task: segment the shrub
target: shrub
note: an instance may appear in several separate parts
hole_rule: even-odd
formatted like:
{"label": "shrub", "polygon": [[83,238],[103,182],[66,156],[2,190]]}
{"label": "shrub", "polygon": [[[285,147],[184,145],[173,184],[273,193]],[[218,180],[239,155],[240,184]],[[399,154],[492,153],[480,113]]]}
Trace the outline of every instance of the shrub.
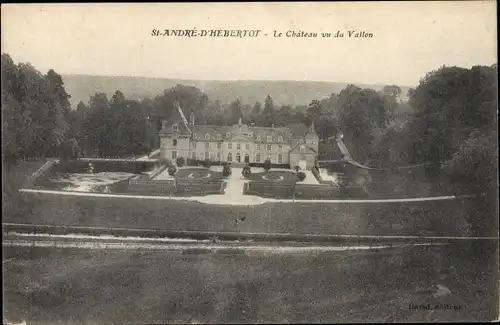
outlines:
{"label": "shrub", "polygon": [[177,169],[176,168],[172,166],[173,167],[169,167],[168,169],[168,173],[170,176],[174,176],[174,175],[177,171]]}
{"label": "shrub", "polygon": [[266,159],[264,162],[263,167],[264,168],[266,172],[270,170],[271,168],[271,163],[270,159]]}
{"label": "shrub", "polygon": [[177,157],[176,163],[178,167],[183,167],[185,165],[185,161],[184,157],[179,157],[178,159]]}
{"label": "shrub", "polygon": [[247,165],[243,168],[242,173],[243,177],[248,178],[251,174],[251,170],[250,166]]}
{"label": "shrub", "polygon": [[306,177],[306,174],[303,172],[299,172],[298,171],[297,176],[299,180],[300,181],[304,181]]}
{"label": "shrub", "polygon": [[224,165],[222,173],[223,177],[229,177],[232,173],[230,166],[226,164],[227,165]]}
{"label": "shrub", "polygon": [[294,166],[294,170],[297,172],[299,172],[301,168],[299,167],[301,166]]}
{"label": "shrub", "polygon": [[203,166],[206,168],[210,168],[211,164],[212,164],[210,160],[209,159],[205,159],[203,162]]}

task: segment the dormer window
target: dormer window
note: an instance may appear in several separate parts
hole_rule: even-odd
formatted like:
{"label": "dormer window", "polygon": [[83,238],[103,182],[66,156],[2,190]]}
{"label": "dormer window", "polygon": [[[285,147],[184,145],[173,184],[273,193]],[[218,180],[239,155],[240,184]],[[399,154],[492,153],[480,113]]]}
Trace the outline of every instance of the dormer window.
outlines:
{"label": "dormer window", "polygon": [[229,138],[231,135],[230,131],[229,133],[228,131],[226,134],[226,138],[227,136]]}
{"label": "dormer window", "polygon": [[219,142],[222,138],[223,137],[219,134],[217,134],[217,139]]}
{"label": "dormer window", "polygon": [[305,152],[305,146],[303,145],[300,146],[300,151],[301,153]]}
{"label": "dormer window", "polygon": [[197,134],[193,134],[193,139],[195,140],[199,139],[198,138]]}
{"label": "dormer window", "polygon": [[210,136],[207,132],[205,135],[205,139],[208,140],[210,140]]}
{"label": "dormer window", "polygon": [[272,136],[267,136],[267,141],[270,142],[272,141]]}
{"label": "dormer window", "polygon": [[261,136],[257,136],[257,141],[261,141]]}
{"label": "dormer window", "polygon": [[178,124],[173,124],[172,126],[172,130],[175,132],[178,132]]}
{"label": "dormer window", "polygon": [[281,136],[279,136],[278,139],[279,142],[283,142],[283,137]]}

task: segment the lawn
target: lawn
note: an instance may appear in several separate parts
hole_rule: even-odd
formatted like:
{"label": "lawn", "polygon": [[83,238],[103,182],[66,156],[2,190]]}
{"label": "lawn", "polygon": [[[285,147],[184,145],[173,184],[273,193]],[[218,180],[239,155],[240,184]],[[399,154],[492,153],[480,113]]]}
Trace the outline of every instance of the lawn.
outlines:
{"label": "lawn", "polygon": [[[319,203],[270,203],[252,207],[213,205],[184,201],[121,198],[107,197],[88,197],[68,196],[36,193],[24,193],[22,202],[17,205],[17,210],[4,214],[3,222],[58,225],[142,228],[187,231],[210,231],[274,233],[319,234],[402,235],[428,235],[465,236],[471,233],[470,225],[466,221],[467,214],[479,214],[482,210],[472,201],[443,201],[400,203],[380,203],[374,204],[352,203],[331,204]],[[489,232],[495,234],[495,228],[488,228]],[[235,222],[243,218],[243,222]]]}
{"label": "lawn", "polygon": [[185,169],[179,169],[174,177],[179,180],[185,180],[192,181],[201,180],[205,181],[214,180],[218,180],[222,179],[222,173],[220,172],[212,171],[208,169],[196,168],[189,168]]}
{"label": "lawn", "polygon": [[[320,253],[199,254],[165,251],[119,251],[64,249],[4,248],[4,319],[17,323],[71,324],[80,323],[90,324],[217,323],[282,323],[423,322],[492,321],[498,316],[497,274],[498,256],[490,251],[479,256],[459,246],[444,246],[401,248],[377,251],[359,251]],[[411,310],[409,304],[446,304],[462,307],[457,310]],[[445,286],[451,293],[445,296],[436,297],[437,285]]]}
{"label": "lawn", "polygon": [[271,170],[263,173],[252,173],[248,179],[252,181],[266,182],[279,182],[285,184],[295,184],[298,180],[296,173],[289,171],[275,171]]}

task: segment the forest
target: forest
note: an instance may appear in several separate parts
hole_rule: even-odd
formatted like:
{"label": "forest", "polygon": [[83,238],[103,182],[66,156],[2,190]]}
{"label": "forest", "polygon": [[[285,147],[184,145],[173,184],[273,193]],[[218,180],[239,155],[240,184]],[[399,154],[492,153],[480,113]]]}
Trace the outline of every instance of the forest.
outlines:
{"label": "forest", "polygon": [[[345,142],[355,159],[361,163],[376,167],[391,167],[425,163],[436,163],[440,172],[448,174],[460,184],[476,184],[478,189],[497,189],[497,66],[475,66],[469,69],[452,66],[443,66],[424,75],[416,87],[403,94],[397,85],[387,85],[381,91],[349,85],[338,93],[333,93],[327,98],[318,98],[306,106],[275,105],[270,95],[254,103],[244,103],[239,99],[226,103],[213,99],[196,87],[180,85],[167,89],[159,96],[132,101],[119,89],[109,98],[105,93],[96,93],[86,102],[81,101],[72,109],[61,75],[51,69],[45,75],[28,63],[15,63],[8,54],[2,54],[2,147],[4,164],[11,165],[23,161],[48,157],[74,158],[79,156],[112,157],[128,157],[147,154],[159,147],[158,131],[162,120],[168,120],[172,113],[174,101],[178,100],[187,114],[194,112],[196,124],[230,125],[242,118],[245,123],[258,126],[285,126],[289,123],[301,122],[310,125],[313,121],[320,139],[320,159],[337,159],[334,136],[342,132]],[[403,95],[410,100],[402,101]]]}

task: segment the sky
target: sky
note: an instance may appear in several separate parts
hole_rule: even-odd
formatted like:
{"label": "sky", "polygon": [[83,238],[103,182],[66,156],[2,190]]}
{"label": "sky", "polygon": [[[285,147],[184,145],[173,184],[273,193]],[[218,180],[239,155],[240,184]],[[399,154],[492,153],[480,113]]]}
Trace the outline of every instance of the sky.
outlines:
{"label": "sky", "polygon": [[[87,4],[9,4],[1,6],[1,53],[9,53],[15,62],[29,62],[43,73],[52,68],[60,74],[82,74],[212,80],[291,80],[322,81],[413,86],[428,72],[444,65],[454,65],[469,68],[474,65],[490,65],[497,62],[496,1],[427,2],[265,3],[253,3]],[[226,38],[150,36],[153,29],[194,29],[262,30],[257,37]],[[272,37],[275,30],[284,34],[288,31],[317,32],[320,38]],[[373,38],[348,38],[348,30],[372,33]],[[321,32],[344,32],[344,38],[322,38]]]}

